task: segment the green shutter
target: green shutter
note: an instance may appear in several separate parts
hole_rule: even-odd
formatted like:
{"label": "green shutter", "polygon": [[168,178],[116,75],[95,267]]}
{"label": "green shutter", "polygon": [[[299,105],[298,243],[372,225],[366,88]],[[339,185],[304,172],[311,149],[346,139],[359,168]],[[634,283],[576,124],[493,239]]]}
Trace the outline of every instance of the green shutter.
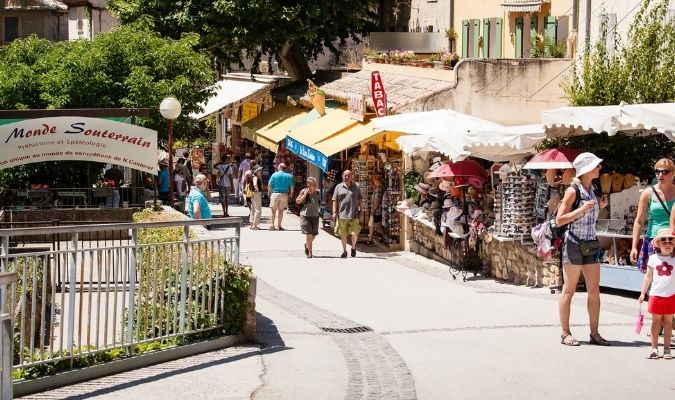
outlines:
{"label": "green shutter", "polygon": [[488,18],[484,18],[483,21],[483,57],[485,58],[489,58],[490,56],[490,19]]}
{"label": "green shutter", "polygon": [[502,31],[503,19],[501,18],[496,18],[495,31],[495,54],[491,56],[493,56],[493,58],[501,58],[502,56]]}
{"label": "green shutter", "polygon": [[[557,20],[555,16],[547,16],[545,18],[544,35],[547,40],[545,41],[555,43],[557,40]],[[546,46],[545,51],[544,57],[551,57],[550,50],[549,52],[550,47]]]}
{"label": "green shutter", "polygon": [[469,21],[467,20],[463,20],[462,23],[462,48],[461,53],[462,59],[466,58],[468,57],[469,39]]}
{"label": "green shutter", "polygon": [[526,54],[527,57],[532,57],[532,52],[531,47],[536,45],[536,41],[531,40],[537,37],[538,29],[538,15],[531,15],[530,18],[530,32],[529,37],[523,39],[530,45],[526,46],[523,46],[529,49],[529,54]]}
{"label": "green shutter", "polygon": [[479,51],[480,29],[480,24],[481,20],[480,19],[476,19],[474,20],[473,21],[473,53],[473,57],[478,58],[479,56]]}
{"label": "green shutter", "polygon": [[518,16],[515,20],[516,25],[515,40],[515,58],[523,58],[523,18]]}

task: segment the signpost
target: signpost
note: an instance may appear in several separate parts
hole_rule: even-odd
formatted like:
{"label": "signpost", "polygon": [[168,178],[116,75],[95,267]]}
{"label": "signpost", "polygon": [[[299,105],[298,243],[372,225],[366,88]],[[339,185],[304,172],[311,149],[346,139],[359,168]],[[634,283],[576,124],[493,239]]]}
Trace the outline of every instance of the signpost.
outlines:
{"label": "signpost", "polygon": [[371,95],[377,117],[383,117],[387,115],[387,103],[386,94],[379,71],[373,71],[371,75]]}

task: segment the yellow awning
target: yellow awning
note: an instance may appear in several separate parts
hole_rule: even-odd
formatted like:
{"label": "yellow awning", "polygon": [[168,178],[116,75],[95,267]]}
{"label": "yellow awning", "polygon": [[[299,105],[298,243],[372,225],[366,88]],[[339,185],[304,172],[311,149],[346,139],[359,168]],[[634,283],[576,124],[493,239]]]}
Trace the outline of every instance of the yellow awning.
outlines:
{"label": "yellow awning", "polygon": [[307,146],[313,147],[314,144],[326,139],[341,131],[358,124],[357,121],[350,119],[349,114],[346,110],[338,109],[327,110],[327,114],[316,120],[306,124],[301,127],[290,132],[289,135],[297,141]]}
{"label": "yellow awning", "polygon": [[292,126],[304,117],[307,113],[296,107],[292,107],[280,104],[273,107],[259,116],[249,121],[242,125],[242,137],[249,139],[274,152],[278,152],[278,143],[285,138]]}
{"label": "yellow awning", "polygon": [[377,129],[371,121],[366,125],[359,123],[327,139],[313,145],[312,147],[316,150],[327,156],[330,156],[348,148],[352,147],[383,132],[381,129]]}

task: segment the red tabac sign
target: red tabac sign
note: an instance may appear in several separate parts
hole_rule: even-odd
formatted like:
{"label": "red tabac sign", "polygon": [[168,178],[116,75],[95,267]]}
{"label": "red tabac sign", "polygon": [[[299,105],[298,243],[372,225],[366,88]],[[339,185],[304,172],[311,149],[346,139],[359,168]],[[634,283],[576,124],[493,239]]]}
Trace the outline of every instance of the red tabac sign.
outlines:
{"label": "red tabac sign", "polygon": [[373,100],[375,110],[377,117],[383,117],[387,115],[387,107],[386,92],[385,92],[381,76],[378,71],[373,71],[371,75],[371,96]]}

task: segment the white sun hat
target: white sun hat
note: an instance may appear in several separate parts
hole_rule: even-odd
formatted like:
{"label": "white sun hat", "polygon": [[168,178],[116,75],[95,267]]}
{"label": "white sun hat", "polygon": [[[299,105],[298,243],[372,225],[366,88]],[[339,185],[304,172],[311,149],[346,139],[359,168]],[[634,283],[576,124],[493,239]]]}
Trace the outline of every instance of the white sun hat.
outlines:
{"label": "white sun hat", "polygon": [[574,160],[573,165],[576,171],[576,176],[577,178],[591,171],[597,167],[603,160],[599,158],[592,153],[588,152],[580,153]]}

